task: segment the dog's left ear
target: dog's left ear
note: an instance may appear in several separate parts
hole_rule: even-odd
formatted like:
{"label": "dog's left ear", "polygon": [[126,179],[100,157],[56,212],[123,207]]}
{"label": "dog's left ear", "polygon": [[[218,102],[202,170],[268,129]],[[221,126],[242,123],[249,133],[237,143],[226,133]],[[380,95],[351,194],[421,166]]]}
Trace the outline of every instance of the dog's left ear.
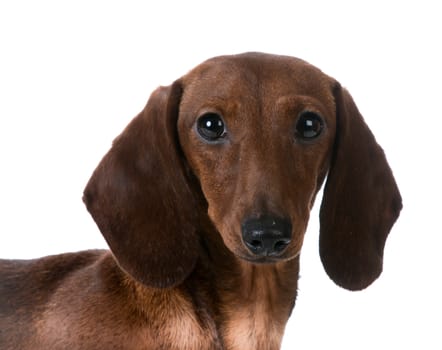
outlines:
{"label": "dog's left ear", "polygon": [[112,147],[95,170],[84,192],[84,202],[106,240],[120,267],[137,280],[147,285],[155,287],[167,287],[177,285],[185,279],[194,267],[198,253],[198,239],[196,234],[197,206],[187,175],[183,157],[178,141],[177,128],[177,118],[182,89],[179,81],[170,86],[157,89],[151,96],[144,110],[134,119],[114,142]]}
{"label": "dog's left ear", "polygon": [[323,265],[330,278],[338,285],[351,290],[360,290],[371,284],[382,272],[384,246],[389,232],[397,218],[402,207],[401,197],[390,168],[383,151],[368,128],[349,93],[337,83],[334,90],[337,124],[334,152],[324,191],[320,214],[320,254]]}

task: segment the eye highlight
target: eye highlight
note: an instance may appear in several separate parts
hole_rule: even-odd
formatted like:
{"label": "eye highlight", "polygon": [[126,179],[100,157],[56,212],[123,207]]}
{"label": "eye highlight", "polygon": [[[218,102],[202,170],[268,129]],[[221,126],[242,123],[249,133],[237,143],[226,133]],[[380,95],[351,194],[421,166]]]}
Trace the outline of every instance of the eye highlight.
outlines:
{"label": "eye highlight", "polygon": [[205,139],[209,141],[215,141],[225,136],[226,132],[225,125],[220,115],[212,112],[208,112],[199,117],[197,121],[197,130],[200,135]]}
{"label": "eye highlight", "polygon": [[323,130],[324,126],[324,122],[321,116],[314,112],[309,111],[301,112],[296,123],[296,129],[295,133],[297,138],[305,141],[312,140],[316,138],[320,135]]}

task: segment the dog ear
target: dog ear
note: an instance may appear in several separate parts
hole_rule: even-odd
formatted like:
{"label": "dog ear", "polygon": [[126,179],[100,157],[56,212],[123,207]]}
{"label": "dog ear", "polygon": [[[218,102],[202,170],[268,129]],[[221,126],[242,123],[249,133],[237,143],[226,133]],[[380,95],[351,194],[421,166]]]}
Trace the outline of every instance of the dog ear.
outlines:
{"label": "dog ear", "polygon": [[320,214],[320,254],[323,265],[330,278],[337,284],[347,289],[354,290],[363,289],[372,283],[382,272],[384,246],[389,232],[397,218],[402,207],[401,197],[390,168],[383,151],[368,128],[349,93],[337,83],[334,91],[337,125],[334,152],[324,191]]}
{"label": "dog ear", "polygon": [[170,87],[161,87],[153,93],[144,109],[115,140],[112,147],[95,170],[85,189],[83,200],[107,242],[120,267],[137,280],[147,285],[162,288],[179,284],[188,276],[195,264],[198,252],[198,240],[196,232],[196,202],[187,179],[183,157],[178,141],[177,126],[177,118],[182,89],[180,83],[176,82]]}

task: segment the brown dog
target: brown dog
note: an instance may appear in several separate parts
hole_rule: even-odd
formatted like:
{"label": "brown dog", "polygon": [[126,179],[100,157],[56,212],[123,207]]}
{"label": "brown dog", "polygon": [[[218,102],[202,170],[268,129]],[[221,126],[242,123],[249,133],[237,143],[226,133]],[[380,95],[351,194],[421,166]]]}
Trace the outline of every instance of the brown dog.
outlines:
{"label": "brown dog", "polygon": [[161,87],[152,94],[144,110],[129,124],[97,167],[85,190],[84,201],[112,251],[91,251],[53,256],[30,261],[2,261],[0,266],[0,348],[29,350],[86,349],[278,349],[296,298],[300,251],[309,216],[316,195],[327,175],[321,209],[320,255],[328,275],[340,286],[353,290],[365,288],[381,274],[384,246],[387,236],[401,209],[401,197],[383,152],[363,120],[348,92],[336,81],[305,62],[294,58],[253,53],[209,59],[169,87]]}

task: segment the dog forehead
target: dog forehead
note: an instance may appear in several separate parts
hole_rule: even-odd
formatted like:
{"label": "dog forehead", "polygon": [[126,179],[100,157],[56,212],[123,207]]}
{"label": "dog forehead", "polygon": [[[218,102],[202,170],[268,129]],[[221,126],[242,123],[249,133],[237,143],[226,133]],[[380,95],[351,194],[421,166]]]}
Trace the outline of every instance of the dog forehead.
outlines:
{"label": "dog forehead", "polygon": [[184,98],[188,97],[194,100],[209,98],[214,96],[223,98],[254,97],[274,99],[284,95],[301,95],[312,96],[324,101],[332,98],[331,93],[334,80],[312,65],[298,58],[260,53],[246,53],[235,55],[214,57],[197,66],[181,79],[184,86]]}

